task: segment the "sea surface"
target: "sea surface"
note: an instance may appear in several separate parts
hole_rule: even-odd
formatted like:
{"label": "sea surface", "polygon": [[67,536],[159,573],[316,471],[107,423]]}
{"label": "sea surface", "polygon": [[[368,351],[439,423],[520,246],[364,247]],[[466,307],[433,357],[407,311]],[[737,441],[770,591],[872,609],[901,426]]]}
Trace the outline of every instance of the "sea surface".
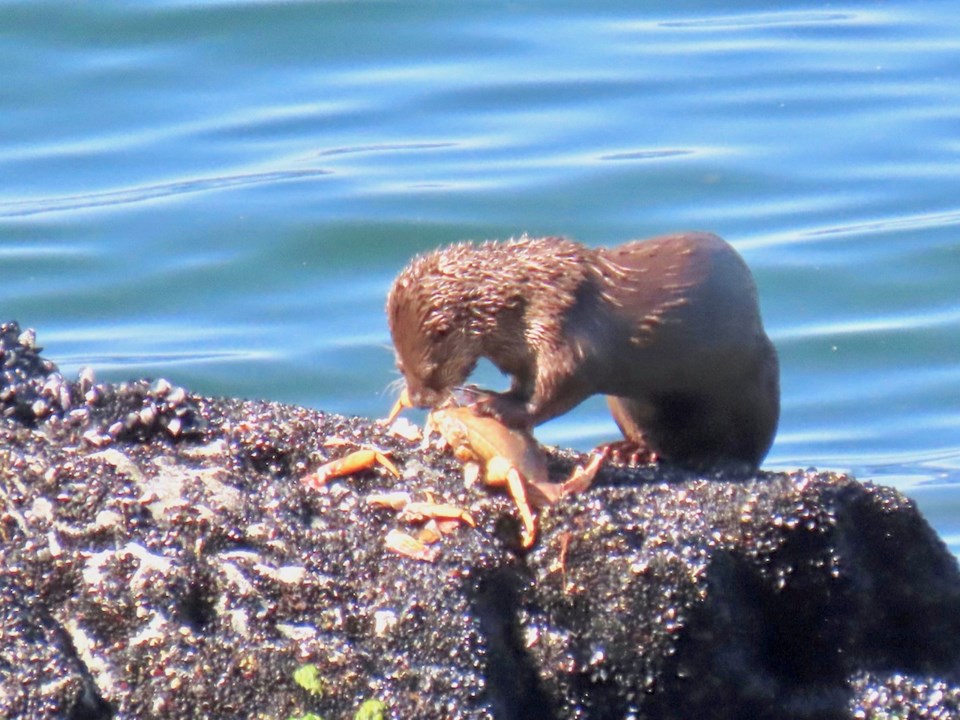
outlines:
{"label": "sea surface", "polygon": [[[349,414],[382,417],[394,398],[388,386],[396,377],[383,307],[391,278],[418,252],[459,240],[561,233],[597,246],[688,228],[716,231],[737,246],[756,275],[766,325],[781,357],[783,405],[779,434],[764,467],[836,469],[899,488],[916,500],[955,554],[960,548],[960,4],[942,1],[737,3],[537,2],[337,2],[0,0],[0,318],[35,328],[46,355],[70,375],[89,365],[104,380],[162,376],[200,393],[276,400]],[[585,449],[617,434],[600,399],[540,428],[540,440]],[[482,385],[506,385],[488,366],[475,377]]]}

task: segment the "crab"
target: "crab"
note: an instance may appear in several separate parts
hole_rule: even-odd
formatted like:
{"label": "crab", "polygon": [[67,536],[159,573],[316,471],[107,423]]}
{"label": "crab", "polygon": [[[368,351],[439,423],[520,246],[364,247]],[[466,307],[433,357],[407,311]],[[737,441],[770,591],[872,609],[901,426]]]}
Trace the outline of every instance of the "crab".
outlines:
{"label": "crab", "polygon": [[555,504],[568,494],[583,491],[591,484],[605,457],[604,453],[596,453],[585,467],[577,467],[564,483],[550,482],[545,454],[531,433],[525,430],[510,428],[494,418],[477,414],[471,407],[444,407],[430,412],[427,429],[436,429],[451,448],[456,458],[465,463],[465,479],[471,484],[484,468],[484,480],[487,485],[506,488],[517,507],[522,525],[521,544],[524,548],[532,547],[536,538],[536,521],[533,510]]}

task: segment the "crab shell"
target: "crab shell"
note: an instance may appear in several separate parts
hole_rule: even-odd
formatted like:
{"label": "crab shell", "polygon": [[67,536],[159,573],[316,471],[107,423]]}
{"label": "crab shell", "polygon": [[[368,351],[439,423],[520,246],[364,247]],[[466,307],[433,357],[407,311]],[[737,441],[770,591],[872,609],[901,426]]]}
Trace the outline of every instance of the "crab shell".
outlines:
{"label": "crab shell", "polygon": [[462,462],[475,462],[485,467],[486,483],[492,485],[506,485],[509,472],[514,469],[523,479],[527,487],[531,504],[537,507],[554,503],[557,499],[551,491],[554,484],[550,483],[546,458],[538,443],[529,432],[507,427],[495,418],[478,415],[470,407],[451,407],[432,411],[429,422],[452,448],[455,456]]}

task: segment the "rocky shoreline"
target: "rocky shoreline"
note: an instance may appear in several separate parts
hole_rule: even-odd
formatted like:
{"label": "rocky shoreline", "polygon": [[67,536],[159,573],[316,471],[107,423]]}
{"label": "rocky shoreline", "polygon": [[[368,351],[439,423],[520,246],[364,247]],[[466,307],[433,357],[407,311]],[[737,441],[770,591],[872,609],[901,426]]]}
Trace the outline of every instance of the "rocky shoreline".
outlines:
{"label": "rocky shoreline", "polygon": [[[375,422],[273,403],[199,397],[164,380],[103,384],[87,371],[69,381],[42,355],[34,333],[9,322],[0,327],[0,716],[26,718],[309,717],[470,718],[943,718],[960,716],[960,577],[956,561],[910,501],[895,491],[826,472],[761,473],[751,478],[700,477],[663,468],[604,466],[591,490],[543,513],[537,546],[522,552],[513,505],[505,495],[463,485],[460,465],[441,450],[399,437]],[[369,494],[401,490],[465,507],[477,522],[442,538],[433,563],[392,554],[383,543],[388,531],[405,527],[396,512],[367,504]],[[321,464],[363,444],[387,451],[403,478],[376,467],[312,490],[300,481]],[[551,451],[551,469],[559,479],[583,458],[573,452]],[[313,666],[318,680],[311,690],[293,678],[298,669]]]}

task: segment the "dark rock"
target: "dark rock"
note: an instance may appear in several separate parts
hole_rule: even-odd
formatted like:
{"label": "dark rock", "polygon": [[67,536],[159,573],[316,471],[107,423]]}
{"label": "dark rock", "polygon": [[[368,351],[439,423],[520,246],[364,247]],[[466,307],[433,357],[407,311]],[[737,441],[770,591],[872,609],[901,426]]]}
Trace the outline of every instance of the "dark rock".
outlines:
{"label": "dark rock", "polygon": [[[11,323],[0,328],[0,717],[290,717],[310,710],[327,719],[351,718],[364,700],[381,699],[393,718],[790,718],[956,717],[960,711],[960,576],[956,562],[910,502],[895,491],[827,473],[762,474],[745,480],[684,474],[663,468],[604,467],[593,489],[542,514],[538,545],[529,553],[518,551],[516,515],[507,497],[463,486],[459,464],[437,450],[399,439],[375,423],[276,404],[197,397],[164,381],[98,385],[88,371],[71,383],[38,354],[35,339]],[[393,511],[367,505],[367,494],[401,489],[462,505],[478,522],[443,538],[435,564],[389,553],[382,540],[391,528],[408,529]],[[388,451],[408,477],[398,481],[378,467],[310,490],[299,481],[322,462],[369,443]],[[317,665],[324,690],[316,696],[295,684],[292,673],[305,662]],[[582,457],[554,451],[550,465],[559,479]]]}

